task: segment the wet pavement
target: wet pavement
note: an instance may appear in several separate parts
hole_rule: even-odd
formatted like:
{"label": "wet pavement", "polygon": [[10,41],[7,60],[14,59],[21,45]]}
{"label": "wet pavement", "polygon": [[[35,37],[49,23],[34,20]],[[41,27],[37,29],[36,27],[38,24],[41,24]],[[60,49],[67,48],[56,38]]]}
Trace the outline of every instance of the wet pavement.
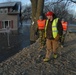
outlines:
{"label": "wet pavement", "polygon": [[7,34],[0,34],[0,62],[1,62],[7,59],[11,56],[15,54],[24,48],[30,45],[30,39],[29,41],[30,37],[30,25],[26,24],[27,25],[23,25],[21,31],[20,29],[20,33],[18,34],[14,34],[10,33],[9,36],[9,45],[11,46],[8,46],[8,39]]}

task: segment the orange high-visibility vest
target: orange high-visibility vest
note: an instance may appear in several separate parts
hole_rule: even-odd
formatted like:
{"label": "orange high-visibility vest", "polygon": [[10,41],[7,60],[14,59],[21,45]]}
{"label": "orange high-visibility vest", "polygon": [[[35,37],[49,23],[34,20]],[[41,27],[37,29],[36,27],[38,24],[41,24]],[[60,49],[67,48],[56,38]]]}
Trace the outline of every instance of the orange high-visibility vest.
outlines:
{"label": "orange high-visibility vest", "polygon": [[67,29],[67,22],[62,22],[62,26],[64,31],[68,30]]}
{"label": "orange high-visibility vest", "polygon": [[45,27],[45,20],[39,20],[37,21],[38,27],[38,29],[44,29]]}

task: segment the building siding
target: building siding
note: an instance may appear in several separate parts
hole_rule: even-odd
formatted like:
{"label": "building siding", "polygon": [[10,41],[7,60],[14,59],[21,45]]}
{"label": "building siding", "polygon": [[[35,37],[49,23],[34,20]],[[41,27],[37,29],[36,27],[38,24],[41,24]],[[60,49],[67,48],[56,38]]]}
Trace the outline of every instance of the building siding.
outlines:
{"label": "building siding", "polygon": [[13,19],[13,26],[12,30],[18,30],[18,15],[10,15],[4,14],[0,14],[0,21],[4,21],[7,20],[5,21],[9,20],[12,21]]}

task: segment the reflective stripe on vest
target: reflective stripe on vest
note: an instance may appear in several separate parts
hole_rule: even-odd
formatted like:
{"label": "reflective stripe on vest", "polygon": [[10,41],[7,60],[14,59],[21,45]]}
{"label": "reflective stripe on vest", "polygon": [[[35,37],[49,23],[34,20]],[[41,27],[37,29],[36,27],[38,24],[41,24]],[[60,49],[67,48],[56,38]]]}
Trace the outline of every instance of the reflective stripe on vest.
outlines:
{"label": "reflective stripe on vest", "polygon": [[38,25],[38,29],[44,29],[45,27],[45,20],[39,20],[37,21]]}
{"label": "reflective stripe on vest", "polygon": [[[52,25],[52,30],[53,38],[55,38],[56,37],[58,33],[57,26],[58,18],[57,18],[53,20]],[[46,31],[48,23],[48,19],[46,22],[45,31],[45,38],[46,36]]]}

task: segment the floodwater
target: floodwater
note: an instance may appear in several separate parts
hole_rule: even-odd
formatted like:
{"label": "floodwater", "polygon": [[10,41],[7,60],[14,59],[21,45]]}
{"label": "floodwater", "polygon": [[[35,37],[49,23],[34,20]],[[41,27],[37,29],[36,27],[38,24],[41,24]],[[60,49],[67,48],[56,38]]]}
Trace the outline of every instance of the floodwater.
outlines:
{"label": "floodwater", "polygon": [[[30,26],[31,22],[27,21],[28,22],[23,22],[22,28],[21,28],[19,32],[21,33],[18,34],[10,33],[9,38],[9,47],[8,44],[8,39],[7,34],[1,34],[0,32],[0,63],[5,60],[17,53],[24,48],[30,45]],[[76,31],[76,24],[75,26],[73,25],[69,25],[69,30],[70,32],[75,32]],[[70,31],[70,30],[71,30],[72,31]],[[75,30],[75,31],[74,31],[74,30]]]}
{"label": "floodwater", "polygon": [[68,31],[71,32],[76,33],[76,25],[74,24],[68,24]]}
{"label": "floodwater", "polygon": [[21,29],[20,28],[19,34],[10,33],[9,35],[9,39],[7,33],[5,34],[1,34],[0,32],[0,62],[1,62],[7,59],[11,56],[15,54],[24,48],[30,45],[30,22],[24,22]]}

